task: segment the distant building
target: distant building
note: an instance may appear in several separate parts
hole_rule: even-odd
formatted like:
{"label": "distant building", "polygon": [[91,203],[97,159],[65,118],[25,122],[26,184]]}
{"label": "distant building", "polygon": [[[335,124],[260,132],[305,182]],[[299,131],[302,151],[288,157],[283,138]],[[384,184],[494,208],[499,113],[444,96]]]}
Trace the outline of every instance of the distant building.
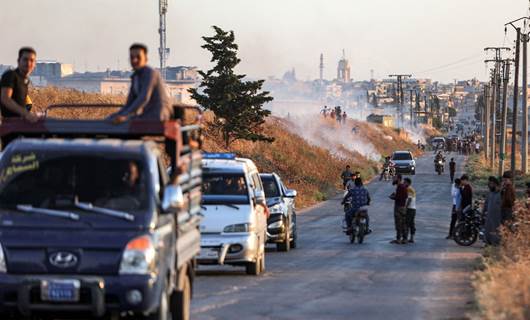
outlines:
{"label": "distant building", "polygon": [[166,70],[166,76],[167,80],[188,81],[197,81],[198,79],[198,71],[197,67],[179,66],[175,66],[177,67],[167,67]]}
{"label": "distant building", "polygon": [[71,75],[75,72],[72,64],[67,64],[54,61],[38,61],[36,65],[35,69],[32,74],[32,76],[39,77],[43,77],[49,80],[52,79],[56,79]]}
{"label": "distant building", "polygon": [[389,115],[370,114],[366,119],[368,122],[380,124],[386,127],[395,127],[394,117]]}
{"label": "distant building", "polygon": [[337,71],[337,80],[340,82],[346,83],[351,81],[351,66],[349,62],[346,58],[344,51],[343,53],[343,58],[339,61]]}

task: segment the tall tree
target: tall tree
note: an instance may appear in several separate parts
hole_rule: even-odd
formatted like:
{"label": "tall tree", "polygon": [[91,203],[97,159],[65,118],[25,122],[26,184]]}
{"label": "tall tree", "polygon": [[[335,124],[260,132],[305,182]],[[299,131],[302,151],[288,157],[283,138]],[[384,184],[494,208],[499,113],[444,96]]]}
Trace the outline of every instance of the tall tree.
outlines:
{"label": "tall tree", "polygon": [[262,127],[266,117],[270,115],[270,111],[263,109],[264,104],[273,100],[268,91],[261,91],[264,80],[252,81],[242,80],[247,76],[234,73],[234,68],[241,62],[237,55],[238,45],[236,44],[233,31],[227,32],[216,26],[212,26],[216,34],[210,37],[203,37],[205,44],[201,47],[211,52],[212,56],[211,61],[215,63],[214,67],[207,72],[199,71],[202,81],[198,89],[190,89],[191,97],[197,101],[199,105],[213,112],[215,116],[214,122],[210,124],[215,129],[222,133],[226,148],[234,141],[241,139],[255,141],[265,141],[272,142],[273,138],[265,136],[262,132]]}

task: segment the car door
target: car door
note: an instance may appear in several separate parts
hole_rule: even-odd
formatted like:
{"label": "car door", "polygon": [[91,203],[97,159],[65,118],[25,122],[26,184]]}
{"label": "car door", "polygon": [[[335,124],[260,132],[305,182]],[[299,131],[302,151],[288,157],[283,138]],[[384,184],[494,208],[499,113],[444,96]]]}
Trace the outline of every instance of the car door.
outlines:
{"label": "car door", "polygon": [[[256,214],[257,230],[259,231],[259,235],[264,234],[266,230],[267,224],[266,208],[262,205],[254,203],[254,210]],[[256,192],[262,192],[264,195],[264,190],[261,179],[257,171],[250,172],[250,177],[252,186],[253,198],[255,193]]]}

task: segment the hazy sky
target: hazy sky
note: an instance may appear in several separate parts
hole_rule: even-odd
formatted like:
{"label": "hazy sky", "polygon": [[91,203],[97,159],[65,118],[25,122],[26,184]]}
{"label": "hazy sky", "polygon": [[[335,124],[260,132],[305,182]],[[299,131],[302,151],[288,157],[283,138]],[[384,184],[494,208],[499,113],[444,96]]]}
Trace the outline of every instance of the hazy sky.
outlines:
{"label": "hazy sky", "polygon": [[[503,23],[527,14],[529,1],[525,0],[169,0],[168,27],[168,45],[171,49],[169,65],[195,65],[206,69],[209,65],[209,54],[200,48],[202,41],[201,36],[211,34],[210,26],[217,25],[225,29],[235,31],[242,61],[239,71],[257,77],[280,76],[287,70],[294,67],[300,79],[318,78],[319,54],[325,55],[325,77],[330,79],[336,76],[336,66],[344,48],[352,66],[352,76],[356,79],[368,79],[372,68],[377,78],[385,77],[390,73],[412,73],[418,77],[427,77],[447,81],[457,78],[486,78],[483,47],[505,44],[512,47],[514,34],[511,29],[505,39]],[[151,49],[150,57],[152,65],[158,65],[158,0],[0,0],[0,32],[1,40],[0,63],[15,64],[16,50],[23,45],[32,45],[38,50],[38,59],[51,59],[75,64],[76,70],[104,70],[108,67],[128,68],[128,46],[135,41],[145,42]],[[458,60],[458,64],[440,68]]]}

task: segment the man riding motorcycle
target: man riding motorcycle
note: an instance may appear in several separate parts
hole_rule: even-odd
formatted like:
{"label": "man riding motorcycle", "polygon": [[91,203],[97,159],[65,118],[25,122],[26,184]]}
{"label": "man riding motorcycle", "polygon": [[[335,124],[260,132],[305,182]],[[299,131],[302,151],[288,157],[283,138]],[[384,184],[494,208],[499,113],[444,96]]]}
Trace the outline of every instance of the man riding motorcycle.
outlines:
{"label": "man riding motorcycle", "polygon": [[385,163],[384,161],[382,171],[380,177],[380,181],[385,177],[385,173],[390,173],[390,158],[391,160],[390,156],[386,156],[385,159]]}
{"label": "man riding motorcycle", "polygon": [[444,166],[446,160],[441,151],[439,151],[436,155],[434,159],[435,171],[438,171],[438,167],[439,165],[441,166],[440,171],[443,172]]}
{"label": "man riding motorcycle", "polygon": [[[370,205],[371,200],[370,195],[368,191],[363,185],[361,178],[355,178],[355,185],[353,188],[349,189],[342,201],[341,204],[345,206],[345,216],[346,223],[349,230],[352,228],[352,221],[355,215],[359,209],[365,206]],[[369,225],[369,217],[367,213],[366,218],[367,230],[367,234],[371,232]],[[346,207],[347,203],[350,207]]]}

